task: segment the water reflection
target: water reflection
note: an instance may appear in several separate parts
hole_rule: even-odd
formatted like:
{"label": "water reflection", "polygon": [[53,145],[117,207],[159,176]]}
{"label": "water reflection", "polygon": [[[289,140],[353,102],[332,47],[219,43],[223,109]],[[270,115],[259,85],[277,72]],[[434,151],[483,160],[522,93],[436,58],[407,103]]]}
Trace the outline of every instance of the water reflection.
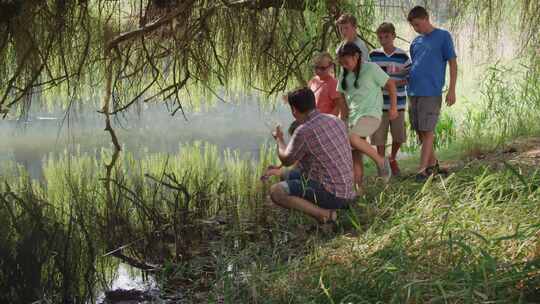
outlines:
{"label": "water reflection", "polygon": [[156,282],[153,276],[147,274],[126,264],[120,263],[117,268],[114,278],[108,288],[100,292],[95,303],[100,304],[108,304],[117,303],[129,304],[142,303],[156,303],[159,299],[159,295],[160,293]]}
{"label": "water reflection", "polygon": [[[248,101],[237,104],[220,103],[213,107],[200,112],[186,112],[186,120],[180,113],[172,117],[163,105],[148,105],[142,114],[132,112],[119,115],[113,122],[124,151],[129,151],[136,157],[150,153],[179,153],[179,143],[187,143],[197,140],[208,142],[215,145],[221,150],[228,148],[240,151],[244,157],[257,159],[261,145],[271,139],[271,129],[276,123],[287,127],[292,119],[289,108],[279,103],[275,109],[259,106],[256,101]],[[76,115],[85,119],[74,121],[73,115],[66,118],[62,112],[36,114],[26,123],[22,124],[14,120],[0,120],[0,161],[13,161],[25,167],[33,179],[43,178],[42,165],[45,158],[63,153],[74,154],[87,154],[99,157],[101,148],[111,148],[109,135],[103,131],[102,117],[92,109],[87,109],[84,114]]]}

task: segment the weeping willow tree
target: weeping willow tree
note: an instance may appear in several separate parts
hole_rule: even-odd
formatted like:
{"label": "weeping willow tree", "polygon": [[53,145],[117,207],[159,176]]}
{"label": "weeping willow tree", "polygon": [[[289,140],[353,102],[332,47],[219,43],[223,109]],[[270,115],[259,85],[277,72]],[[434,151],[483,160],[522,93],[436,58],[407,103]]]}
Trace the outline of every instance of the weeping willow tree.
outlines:
{"label": "weeping willow tree", "polygon": [[197,88],[213,95],[217,87],[229,88],[240,85],[244,88],[256,88],[270,94],[283,90],[292,80],[302,82],[302,70],[314,50],[325,49],[336,36],[332,37],[333,23],[342,6],[338,0],[318,1],[196,1],[192,0],[112,1],[104,0],[11,1],[1,0],[0,15],[1,94],[0,105],[4,112],[21,103],[30,102],[32,91],[40,90],[60,89],[72,99],[86,88],[97,88],[104,90],[106,102],[108,94],[112,96],[111,114],[121,111],[137,101],[166,100],[176,102],[179,110],[183,100],[189,96],[189,91]]}
{"label": "weeping willow tree", "polygon": [[[24,117],[37,94],[53,92],[67,98],[69,105],[81,101],[83,95],[96,94],[102,101],[98,111],[104,115],[106,130],[110,133],[115,149],[112,160],[106,167],[109,179],[121,147],[111,125],[111,117],[138,102],[163,101],[174,106],[172,113],[183,112],[183,104],[195,97],[218,96],[218,89],[256,90],[272,95],[299,84],[303,84],[309,72],[309,61],[313,52],[333,48],[339,39],[334,22],[343,11],[354,13],[358,18],[363,34],[369,34],[373,27],[375,8],[380,2],[372,0],[359,1],[345,0],[182,0],[0,0],[0,113],[18,112]],[[480,30],[495,34],[499,26],[507,21],[509,13],[519,13],[524,49],[534,49],[538,44],[537,34],[540,22],[540,2],[532,0],[511,1],[495,0],[461,0],[439,1],[418,1],[429,7],[448,6],[450,21],[456,24],[470,20],[471,14]],[[402,7],[405,13],[417,1],[402,1]]]}
{"label": "weeping willow tree", "polygon": [[[114,115],[139,101],[168,101],[176,104],[180,111],[185,100],[200,92],[215,94],[217,88],[258,90],[271,95],[297,84],[302,84],[307,75],[309,59],[314,51],[331,49],[339,39],[333,22],[345,10],[358,16],[362,31],[372,31],[375,1],[317,0],[225,0],[217,1],[185,0],[0,0],[0,112],[13,112],[17,105],[24,112],[32,101],[32,93],[54,90],[66,95],[71,102],[90,90],[99,91],[104,98],[102,109],[108,106],[107,99],[111,98],[110,114]],[[418,1],[433,7],[447,6],[452,24],[468,22],[471,16],[481,32],[496,35],[502,24],[508,22],[508,14],[520,14],[520,26],[524,48],[538,45],[538,32],[540,21],[540,3],[530,0],[513,1],[495,0],[453,0],[449,1]],[[401,1],[404,11],[416,1]]]}

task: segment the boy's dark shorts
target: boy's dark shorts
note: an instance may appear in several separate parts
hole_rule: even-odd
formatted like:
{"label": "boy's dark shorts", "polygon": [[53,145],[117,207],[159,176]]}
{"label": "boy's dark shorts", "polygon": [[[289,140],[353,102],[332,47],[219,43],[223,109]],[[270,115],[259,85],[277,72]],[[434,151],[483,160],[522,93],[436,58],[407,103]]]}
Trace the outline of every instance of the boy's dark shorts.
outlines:
{"label": "boy's dark shorts", "polygon": [[382,146],[386,145],[387,140],[388,130],[390,129],[392,137],[392,143],[397,143],[402,144],[406,142],[405,112],[403,108],[403,110],[398,110],[398,117],[393,120],[389,120],[388,110],[383,110],[383,114],[381,118],[381,123],[379,127],[375,133],[371,135],[370,140],[371,144],[377,146]]}
{"label": "boy's dark shorts", "polygon": [[442,96],[409,96],[409,113],[410,123],[413,130],[420,131],[434,131],[436,127],[439,117],[442,101]]}
{"label": "boy's dark shorts", "polygon": [[321,184],[302,175],[301,171],[294,169],[283,175],[284,180],[281,183],[289,195],[296,196],[307,200],[324,209],[339,209],[346,208],[351,200],[337,197],[333,194],[327,191]]}

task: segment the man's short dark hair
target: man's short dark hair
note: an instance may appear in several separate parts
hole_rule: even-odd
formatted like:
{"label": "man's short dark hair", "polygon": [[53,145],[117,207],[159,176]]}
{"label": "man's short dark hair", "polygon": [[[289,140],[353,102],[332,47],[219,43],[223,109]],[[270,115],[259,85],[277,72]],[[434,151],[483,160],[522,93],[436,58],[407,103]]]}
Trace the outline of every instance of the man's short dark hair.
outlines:
{"label": "man's short dark hair", "polygon": [[308,87],[303,87],[290,92],[287,95],[287,99],[289,104],[295,108],[301,113],[306,113],[311,110],[315,109],[315,97],[313,92]]}
{"label": "man's short dark hair", "polygon": [[415,6],[415,7],[411,9],[409,13],[407,18],[408,22],[412,22],[413,19],[424,19],[429,18],[429,15],[427,11],[424,7],[420,6]]}

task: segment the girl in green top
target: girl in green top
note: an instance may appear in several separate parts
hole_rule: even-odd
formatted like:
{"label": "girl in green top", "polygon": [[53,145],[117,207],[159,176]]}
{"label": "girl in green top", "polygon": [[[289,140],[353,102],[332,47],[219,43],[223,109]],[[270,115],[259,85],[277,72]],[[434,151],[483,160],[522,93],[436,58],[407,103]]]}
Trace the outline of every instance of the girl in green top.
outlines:
{"label": "girl in green top", "polygon": [[394,82],[377,64],[361,61],[362,55],[361,50],[353,43],[347,43],[338,50],[338,58],[343,70],[339,78],[338,90],[345,96],[347,108],[342,110],[342,118],[349,123],[350,130],[349,135],[351,145],[354,149],[353,153],[355,181],[360,190],[362,186],[363,172],[362,154],[366,154],[377,164],[379,175],[387,182],[391,175],[388,159],[380,156],[377,152],[368,142],[366,138],[374,133],[378,128],[381,120],[383,104],[382,86],[389,92],[390,100],[389,118],[392,120],[398,117],[396,87]]}

